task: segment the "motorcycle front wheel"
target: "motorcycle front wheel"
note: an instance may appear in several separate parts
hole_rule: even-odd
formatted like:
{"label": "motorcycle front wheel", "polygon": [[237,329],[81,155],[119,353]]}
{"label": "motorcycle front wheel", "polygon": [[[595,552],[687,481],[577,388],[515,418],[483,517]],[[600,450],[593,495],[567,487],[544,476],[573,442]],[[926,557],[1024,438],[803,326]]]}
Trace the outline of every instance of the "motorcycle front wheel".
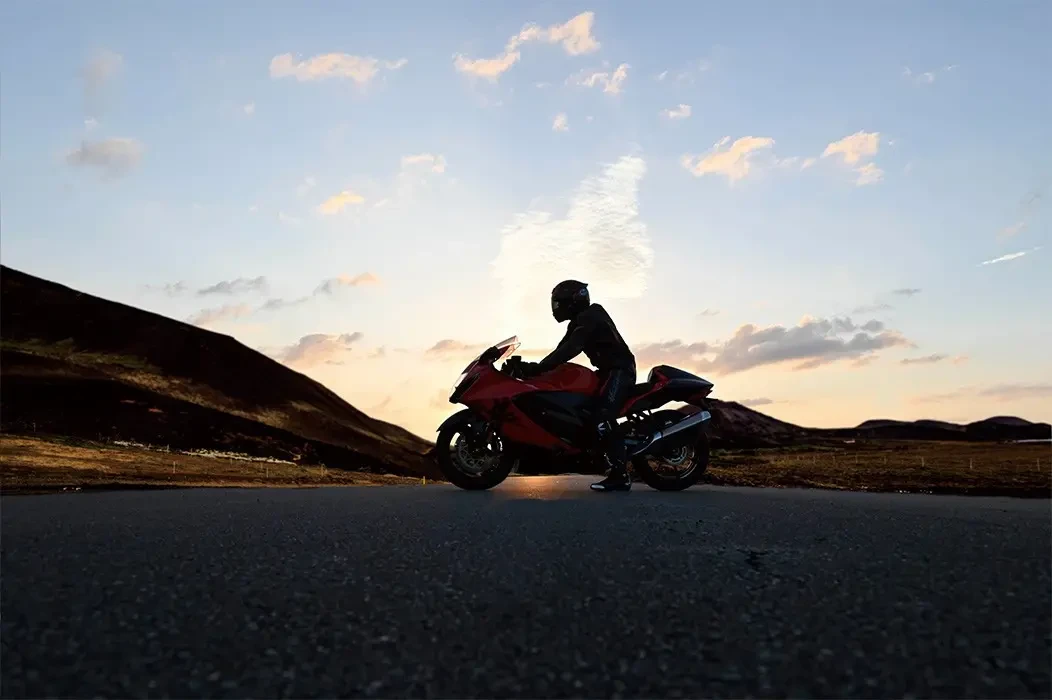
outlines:
{"label": "motorcycle front wheel", "polygon": [[440,469],[447,480],[464,490],[482,490],[492,488],[505,480],[516,462],[506,451],[500,438],[491,431],[486,421],[469,409],[465,409],[456,415],[439,433],[436,443],[436,458]]}

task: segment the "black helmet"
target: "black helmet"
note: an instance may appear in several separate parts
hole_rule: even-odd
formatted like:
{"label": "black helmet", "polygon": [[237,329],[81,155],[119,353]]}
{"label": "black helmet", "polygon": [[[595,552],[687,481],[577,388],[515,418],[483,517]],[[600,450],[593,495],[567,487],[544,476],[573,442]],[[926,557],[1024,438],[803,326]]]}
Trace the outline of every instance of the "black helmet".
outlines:
{"label": "black helmet", "polygon": [[566,280],[553,287],[551,294],[551,305],[553,317],[559,322],[571,319],[590,305],[590,297],[586,283],[573,280]]}

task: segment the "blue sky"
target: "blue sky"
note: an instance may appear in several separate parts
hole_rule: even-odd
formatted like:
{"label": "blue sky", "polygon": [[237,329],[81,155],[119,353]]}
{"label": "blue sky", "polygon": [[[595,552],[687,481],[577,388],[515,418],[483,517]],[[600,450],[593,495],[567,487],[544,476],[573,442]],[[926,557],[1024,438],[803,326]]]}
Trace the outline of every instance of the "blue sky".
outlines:
{"label": "blue sky", "polygon": [[1052,419],[1048,201],[1052,170],[1052,91],[1042,88],[1051,59],[1052,6],[1045,2],[867,3],[179,3],[36,3],[0,5],[2,257],[6,265],[229,334],[330,385],[354,404],[426,435],[452,409],[443,393],[477,346],[517,332],[529,350],[551,347],[563,330],[548,317],[547,290],[564,276],[585,278],[637,349],[641,376],[657,361],[693,369],[714,380],[721,398],[751,401],[774,416],[811,425],[844,425],[875,417],[970,419],[1005,413]]}

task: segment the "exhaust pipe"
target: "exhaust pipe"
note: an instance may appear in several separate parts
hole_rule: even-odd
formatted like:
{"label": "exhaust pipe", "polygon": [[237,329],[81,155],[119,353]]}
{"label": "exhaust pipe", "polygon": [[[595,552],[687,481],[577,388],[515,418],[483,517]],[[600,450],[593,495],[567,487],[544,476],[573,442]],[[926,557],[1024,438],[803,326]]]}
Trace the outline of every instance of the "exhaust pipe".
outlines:
{"label": "exhaust pipe", "polygon": [[655,433],[640,447],[630,452],[631,456],[636,456],[648,450],[658,442],[672,435],[698,426],[711,419],[711,415],[709,411],[703,410],[665,429]]}

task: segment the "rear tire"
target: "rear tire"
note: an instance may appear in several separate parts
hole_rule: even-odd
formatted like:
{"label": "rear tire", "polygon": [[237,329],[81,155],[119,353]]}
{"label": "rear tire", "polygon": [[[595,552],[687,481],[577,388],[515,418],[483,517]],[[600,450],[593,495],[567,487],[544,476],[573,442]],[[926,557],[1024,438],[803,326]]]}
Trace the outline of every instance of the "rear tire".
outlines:
{"label": "rear tire", "polygon": [[[484,490],[496,486],[507,478],[516,462],[500,444],[499,449],[493,449],[491,445],[482,445],[473,429],[486,422],[468,408],[455,415],[455,419],[440,431],[436,443],[436,458],[440,469],[447,480],[464,490]],[[460,444],[460,440],[466,440],[466,444]]]}
{"label": "rear tire", "polygon": [[[668,491],[682,491],[696,484],[706,471],[709,461],[709,440],[704,425],[690,431],[686,439],[676,439],[673,446],[662,448],[658,447],[655,452],[633,457],[631,461],[635,473],[642,481],[655,490]],[[667,410],[653,413],[648,427],[659,430],[684,419],[684,415],[679,411]],[[672,467],[675,473],[669,475],[655,468],[651,461],[657,462],[663,467]]]}

